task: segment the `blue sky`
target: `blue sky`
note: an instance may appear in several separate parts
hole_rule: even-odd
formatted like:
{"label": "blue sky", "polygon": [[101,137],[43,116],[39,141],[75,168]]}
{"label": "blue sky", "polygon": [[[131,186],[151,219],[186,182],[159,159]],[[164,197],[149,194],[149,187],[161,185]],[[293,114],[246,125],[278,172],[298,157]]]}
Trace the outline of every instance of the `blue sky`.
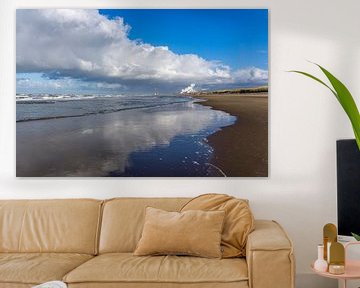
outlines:
{"label": "blue sky", "polygon": [[268,11],[264,9],[212,10],[75,10],[54,9],[25,10],[19,9],[17,13],[17,93],[142,93],[155,90],[165,93],[176,93],[190,85],[196,89],[214,89],[228,87],[266,85],[268,76]]}
{"label": "blue sky", "polygon": [[268,9],[209,10],[147,10],[140,9],[138,10],[100,10],[100,13],[111,18],[119,17],[123,17],[128,24],[132,27],[129,36],[132,39],[140,39],[153,45],[166,45],[173,51],[180,54],[194,53],[203,57],[208,60],[219,60],[235,69],[244,67],[255,66],[264,69],[268,69]]}

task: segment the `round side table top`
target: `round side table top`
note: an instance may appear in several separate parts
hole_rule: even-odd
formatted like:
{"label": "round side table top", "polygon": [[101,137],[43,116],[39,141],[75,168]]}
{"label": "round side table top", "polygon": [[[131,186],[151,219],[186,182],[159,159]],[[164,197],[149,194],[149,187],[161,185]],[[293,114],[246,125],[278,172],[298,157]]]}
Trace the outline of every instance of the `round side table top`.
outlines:
{"label": "round side table top", "polygon": [[336,275],[337,274],[332,274],[328,272],[321,272],[314,269],[314,264],[311,265],[312,270],[317,274],[326,277],[336,279],[341,279],[345,280],[354,279],[360,279],[360,261],[353,261],[349,260],[346,262],[345,269],[345,273]]}

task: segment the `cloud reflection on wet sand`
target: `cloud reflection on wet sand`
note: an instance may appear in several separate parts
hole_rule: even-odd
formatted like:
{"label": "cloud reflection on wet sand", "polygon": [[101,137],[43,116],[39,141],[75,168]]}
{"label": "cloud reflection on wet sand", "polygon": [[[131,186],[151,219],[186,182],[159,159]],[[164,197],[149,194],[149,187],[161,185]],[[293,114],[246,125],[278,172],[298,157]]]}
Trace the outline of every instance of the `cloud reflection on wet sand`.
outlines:
{"label": "cloud reflection on wet sand", "polygon": [[[202,135],[212,133],[220,128],[234,123],[235,117],[221,111],[215,111],[193,102],[175,104],[161,107],[118,112],[107,114],[92,115],[84,117],[36,121],[17,123],[17,176],[108,176],[111,172],[116,171],[118,175],[132,164],[128,157],[134,153],[144,151],[151,151],[156,147],[162,147],[167,148],[174,138],[184,136],[187,142],[190,135]],[[177,151],[170,151],[170,155]]]}

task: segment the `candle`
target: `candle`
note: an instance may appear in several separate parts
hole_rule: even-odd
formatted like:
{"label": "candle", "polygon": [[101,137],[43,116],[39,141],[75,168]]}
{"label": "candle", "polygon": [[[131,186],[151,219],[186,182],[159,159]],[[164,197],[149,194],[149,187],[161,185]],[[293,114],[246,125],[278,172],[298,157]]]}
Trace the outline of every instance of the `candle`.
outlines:
{"label": "candle", "polygon": [[343,265],[332,264],[330,265],[329,266],[329,273],[338,275],[339,274],[344,274],[345,272],[345,266]]}

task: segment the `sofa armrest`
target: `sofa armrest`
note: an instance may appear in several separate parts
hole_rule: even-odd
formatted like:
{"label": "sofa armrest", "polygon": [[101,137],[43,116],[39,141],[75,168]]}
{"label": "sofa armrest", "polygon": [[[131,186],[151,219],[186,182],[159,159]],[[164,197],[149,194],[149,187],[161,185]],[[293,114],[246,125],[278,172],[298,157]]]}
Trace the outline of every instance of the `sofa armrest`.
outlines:
{"label": "sofa armrest", "polygon": [[283,288],[294,288],[295,262],[293,252],[293,246],[291,241],[282,227],[277,222],[268,220],[255,220],[255,229],[248,237],[246,251],[246,258],[248,267],[249,281],[249,288],[266,288],[270,287]]}

